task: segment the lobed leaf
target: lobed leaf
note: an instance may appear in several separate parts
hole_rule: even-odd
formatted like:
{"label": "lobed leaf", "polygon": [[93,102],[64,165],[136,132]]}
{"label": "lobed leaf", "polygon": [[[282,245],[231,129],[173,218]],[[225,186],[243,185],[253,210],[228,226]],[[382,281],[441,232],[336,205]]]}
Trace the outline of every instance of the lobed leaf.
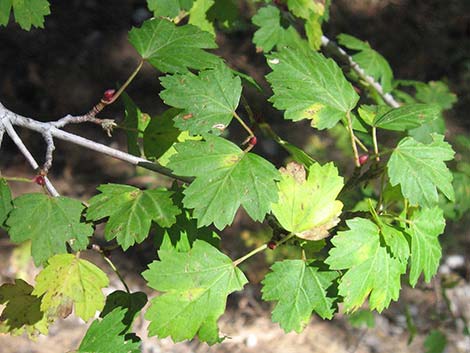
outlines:
{"label": "lobed leaf", "polygon": [[411,218],[408,230],[411,236],[411,248],[410,269],[409,282],[414,288],[422,272],[426,282],[430,282],[431,278],[436,274],[442,254],[440,245],[438,240],[438,236],[443,233],[445,226],[445,221],[442,210],[436,206],[432,208],[427,208],[416,211]]}
{"label": "lobed leaf", "polygon": [[50,3],[46,0],[2,0],[0,3],[0,26],[2,25],[7,26],[11,10],[13,8],[15,19],[22,29],[29,31],[33,27],[44,28],[44,17],[50,14]]}
{"label": "lobed leaf", "polygon": [[334,246],[330,251],[329,255],[325,262],[330,265],[330,269],[337,270],[346,270],[338,285],[339,293],[344,299],[344,305],[347,312],[356,310],[361,306],[369,295],[369,307],[380,312],[389,306],[391,300],[397,300],[401,286],[400,281],[401,274],[406,270],[403,264],[397,259],[391,256],[380,241],[379,229],[375,224],[368,220],[360,218],[356,218],[346,221],[349,230],[340,232],[331,240]]}
{"label": "lobed leaf", "polygon": [[281,180],[278,184],[279,194],[279,198],[277,202],[272,205],[272,212],[283,228],[301,238],[311,240],[319,240],[328,236],[329,234],[328,230],[336,225],[339,221],[339,217],[343,204],[336,199],[343,186],[343,178],[339,176],[336,168],[331,162],[323,166],[316,164],[311,165],[308,171],[308,177],[306,177],[306,172],[303,166],[296,163],[289,163],[286,168],[281,169]]}
{"label": "lobed leaf", "polygon": [[178,75],[168,76],[161,78],[162,85],[165,89],[159,94],[165,103],[172,106],[184,110],[175,119],[175,126],[182,130],[188,130],[192,135],[202,134],[208,132],[219,134],[228,126],[232,119],[239,102],[242,88],[240,78],[233,75],[231,71],[225,64],[221,64],[214,69],[200,72],[198,76],[191,73],[183,75]]}
{"label": "lobed leaf", "polygon": [[276,108],[286,110],[284,115],[286,119],[297,121],[310,118],[312,126],[320,129],[331,128],[340,120],[346,117],[346,113],[354,108],[359,98],[351,85],[345,78],[341,70],[332,59],[326,59],[322,54],[297,48],[295,49],[285,49],[267,56],[269,65],[274,70],[266,76],[275,94],[270,99]]}
{"label": "lobed leaf", "polygon": [[149,10],[153,12],[154,17],[166,17],[173,18],[179,15],[180,11],[185,10],[189,10],[193,5],[193,0],[147,0]]}
{"label": "lobed leaf", "polygon": [[136,243],[141,243],[148,235],[152,221],[154,221],[162,227],[169,227],[174,224],[176,220],[175,216],[181,212],[173,203],[171,199],[171,192],[163,188],[143,191],[137,188],[128,185],[110,184],[103,184],[97,188],[102,193],[93,197],[89,201],[89,205],[86,216],[88,220],[97,221],[109,217],[105,230],[105,239],[110,240],[116,238],[121,247],[125,250]]}
{"label": "lobed leaf", "polygon": [[213,223],[218,229],[222,229],[231,223],[241,204],[253,220],[261,221],[271,208],[271,204],[277,201],[277,193],[275,181],[279,179],[279,174],[272,164],[254,153],[246,153],[233,143],[220,137],[206,134],[205,141],[187,141],[174,145],[178,153],[171,157],[168,165],[177,175],[186,176],[192,176],[197,177],[184,192],[183,204],[188,208],[194,209],[193,215],[198,221],[198,228]]}
{"label": "lobed leaf", "polygon": [[44,194],[34,193],[23,195],[14,199],[13,204],[14,207],[9,216],[6,223],[9,228],[10,239],[15,243],[19,243],[28,240],[32,240],[31,251],[36,266],[42,264],[53,255],[67,252],[66,242],[76,251],[85,249],[88,244],[88,239],[93,233],[93,227],[89,224],[81,223],[80,220],[84,207],[80,201],[65,197],[50,197]]}
{"label": "lobed leaf", "polygon": [[127,339],[122,333],[122,331],[125,327],[122,322],[126,313],[126,309],[120,309],[116,308],[100,320],[98,319],[94,320],[88,329],[82,341],[78,350],[78,353],[107,353],[111,352],[116,353],[137,353],[141,352],[140,346],[140,342],[134,342]]}
{"label": "lobed leaf", "polygon": [[400,184],[403,195],[410,201],[412,205],[418,205],[426,207],[431,207],[438,202],[438,196],[437,189],[441,190],[448,199],[454,200],[454,191],[452,185],[452,174],[443,162],[453,159],[454,152],[449,144],[443,140],[445,136],[434,134],[432,135],[433,141],[429,144],[423,144],[410,137],[406,137],[400,141],[398,145],[393,152],[387,166],[390,182],[392,186]]}
{"label": "lobed leaf", "polygon": [[230,293],[241,290],[247,281],[243,273],[233,265],[231,259],[209,244],[200,240],[195,240],[192,249],[187,252],[179,252],[174,249],[159,250],[158,255],[161,260],[153,262],[143,274],[149,286],[164,293],[151,301],[151,305],[146,314],[145,318],[151,321],[149,328],[149,335],[157,335],[161,338],[169,336],[176,342],[193,338],[196,334],[201,341],[211,344],[220,342],[217,325],[217,320],[224,313],[227,297]]}
{"label": "lobed leaf", "polygon": [[32,293],[33,295],[42,296],[41,309],[48,318],[53,317],[67,317],[71,312],[73,306],[75,309],[75,315],[86,321],[94,316],[96,312],[101,310],[105,304],[104,296],[100,289],[109,285],[109,279],[103,271],[88,261],[71,254],[60,254],[54,256],[48,260],[48,266],[41,271],[36,278],[36,286]]}
{"label": "lobed leaf", "polygon": [[388,130],[403,131],[419,127],[424,124],[428,124],[438,118],[440,114],[439,106],[430,104],[414,103],[416,104],[409,104],[390,110],[384,114],[377,114],[373,122],[373,126]]}
{"label": "lobed leaf", "polygon": [[221,62],[220,58],[203,50],[217,47],[213,35],[198,28],[191,25],[177,26],[173,23],[165,19],[159,18],[156,18],[145,21],[141,28],[133,28],[129,33],[129,41],[143,58],[156,68],[162,72],[171,73],[183,73],[188,71],[188,69],[196,69],[198,70],[215,67]]}
{"label": "lobed leaf", "polygon": [[299,333],[303,330],[310,320],[313,311],[317,313],[323,318],[331,319],[333,315],[333,308],[332,310],[333,299],[327,296],[327,290],[331,285],[334,279],[338,277],[338,273],[333,271],[321,271],[316,267],[309,265],[304,261],[300,260],[285,260],[273,264],[271,268],[272,272],[268,273],[262,283],[262,300],[274,300],[278,302],[272,314],[273,321],[278,322],[285,332],[289,332],[293,330]]}

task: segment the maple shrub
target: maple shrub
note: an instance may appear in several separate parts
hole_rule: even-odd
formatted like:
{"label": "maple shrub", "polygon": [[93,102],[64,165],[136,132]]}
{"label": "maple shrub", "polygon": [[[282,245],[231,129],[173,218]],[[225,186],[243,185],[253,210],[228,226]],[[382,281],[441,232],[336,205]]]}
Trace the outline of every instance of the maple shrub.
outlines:
{"label": "maple shrub", "polygon": [[[113,156],[174,178],[172,188],[141,189],[131,185],[101,184],[95,197],[82,201],[59,195],[46,175],[52,164],[52,149],[33,181],[41,185],[40,191],[12,198],[9,185],[15,178],[0,178],[0,224],[14,244],[29,241],[34,264],[41,268],[33,285],[21,279],[0,286],[0,304],[5,305],[0,318],[0,333],[44,335],[55,320],[73,314],[86,321],[94,319],[77,352],[139,352],[140,339],[131,333],[133,320],[145,306],[150,336],[171,337],[175,342],[194,338],[212,344],[222,341],[217,322],[225,310],[228,294],[242,290],[248,281],[239,265],[256,253],[278,251],[289,244],[291,250],[284,259],[276,259],[261,284],[262,300],[273,303],[272,319],[286,331],[302,332],[314,314],[329,320],[340,310],[349,314],[360,308],[381,312],[399,298],[402,281],[414,287],[422,279],[428,283],[436,274],[441,256],[439,237],[445,229],[444,210],[452,210],[456,197],[453,183],[467,184],[469,176],[461,172],[457,178],[445,163],[454,159],[454,149],[445,140],[443,111],[450,108],[456,99],[443,82],[396,81],[388,62],[367,43],[344,33],[334,43],[322,34],[322,24],[329,19],[328,1],[251,1],[243,5],[252,12],[253,42],[259,56],[264,56],[270,69],[261,87],[253,78],[234,69],[223,58],[214,54],[216,29],[222,31],[244,18],[237,14],[239,2],[223,0],[147,0],[154,17],[129,32],[128,40],[142,58],[136,70],[118,91],[107,91],[99,104],[80,120],[100,122],[108,131],[115,123],[95,118],[96,113],[119,98],[124,101],[128,151]],[[283,139],[270,125],[269,117],[256,118],[242,93],[249,86],[270,95],[269,101],[291,125],[307,119],[313,130],[337,131],[347,140],[346,154],[352,168],[341,176],[334,161],[322,164],[300,147]],[[141,275],[157,293],[146,307],[147,295],[142,292],[131,293],[122,275],[111,261],[106,247],[119,246],[125,251],[151,236],[159,246],[155,259]],[[220,231],[232,225],[240,208],[255,222],[261,222],[271,230],[272,238],[236,260],[220,250]],[[147,117],[124,91],[145,62],[153,66],[160,74],[160,96],[169,109],[159,116]],[[4,1],[0,13],[0,25],[8,24],[11,9],[21,28],[42,27],[50,6],[46,0]],[[103,294],[110,281],[104,270],[80,256],[84,251],[99,251],[122,281],[124,290]],[[252,150],[261,139],[274,141],[290,155],[285,165],[276,165]],[[1,106],[0,133],[13,138],[15,124],[29,129],[31,122]],[[40,123],[49,146],[66,122],[55,124]],[[95,224],[105,222],[103,246],[96,246]],[[228,126],[238,124],[246,135],[239,141],[228,133]]]}

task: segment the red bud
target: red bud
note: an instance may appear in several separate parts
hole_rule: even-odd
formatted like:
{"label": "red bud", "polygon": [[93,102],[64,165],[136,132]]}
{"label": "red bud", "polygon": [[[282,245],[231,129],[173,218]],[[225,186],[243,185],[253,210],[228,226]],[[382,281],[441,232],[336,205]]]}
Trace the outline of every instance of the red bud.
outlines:
{"label": "red bud", "polygon": [[255,146],[257,143],[257,138],[258,137],[254,136],[250,138],[248,143],[250,144],[248,145]]}
{"label": "red bud", "polygon": [[267,245],[269,249],[274,250],[277,246],[276,242],[274,241],[270,241]]}
{"label": "red bud", "polygon": [[364,154],[360,156],[359,157],[359,162],[361,166],[365,164],[365,162],[366,164],[369,158],[369,155],[365,154]]}
{"label": "red bud", "polygon": [[32,180],[37,184],[41,186],[44,186],[45,184],[45,180],[44,176],[40,175],[36,175]]}
{"label": "red bud", "polygon": [[113,98],[116,91],[113,89],[109,89],[105,91],[103,95],[103,100],[107,102],[111,101]]}

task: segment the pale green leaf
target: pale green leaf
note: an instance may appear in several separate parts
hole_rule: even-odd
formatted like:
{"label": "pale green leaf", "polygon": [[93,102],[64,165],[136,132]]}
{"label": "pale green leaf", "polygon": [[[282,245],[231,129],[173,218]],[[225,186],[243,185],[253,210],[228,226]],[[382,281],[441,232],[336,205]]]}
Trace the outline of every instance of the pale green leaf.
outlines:
{"label": "pale green leaf", "polygon": [[454,191],[452,185],[452,174],[443,161],[453,160],[454,152],[449,144],[443,140],[445,136],[434,134],[432,135],[433,141],[429,144],[423,144],[409,137],[403,138],[393,152],[387,166],[391,185],[394,186],[400,184],[403,195],[410,201],[412,205],[418,205],[426,207],[431,207],[438,202],[438,196],[437,189],[441,190],[445,196],[451,200],[454,200]]}
{"label": "pale green leaf", "polygon": [[268,273],[262,283],[262,300],[279,301],[272,313],[272,318],[274,322],[278,322],[285,332],[289,332],[294,330],[299,333],[304,329],[309,322],[313,311],[319,314],[322,318],[331,319],[333,315],[333,299],[327,296],[327,290],[338,275],[338,272],[328,271],[321,271],[316,267],[309,265],[304,261],[300,260],[283,260],[285,261],[275,263],[271,268],[272,272]]}
{"label": "pale green leaf", "polygon": [[320,129],[331,128],[340,120],[346,117],[346,113],[354,108],[359,98],[352,86],[346,79],[341,70],[332,59],[327,59],[321,54],[311,51],[287,48],[268,56],[268,63],[273,70],[266,78],[272,86],[274,94],[270,99],[276,108],[286,110],[284,115],[286,119],[297,121],[310,118],[312,126]]}
{"label": "pale green leaf", "polygon": [[231,293],[242,289],[247,280],[242,272],[232,264],[232,260],[212,246],[198,239],[189,252],[181,252],[171,249],[158,251],[160,261],[154,261],[143,274],[150,287],[164,293],[151,301],[151,305],[146,314],[145,318],[151,321],[149,328],[149,335],[157,335],[161,338],[169,336],[176,342],[192,338],[197,335],[201,341],[212,344],[220,341],[217,325],[217,320],[225,310],[227,296]]}
{"label": "pale green leaf", "polygon": [[179,15],[180,11],[185,10],[189,10],[193,4],[193,0],[147,0],[148,7],[150,11],[152,11],[155,17],[166,17],[173,18]]}
{"label": "pale green leaf", "polygon": [[162,72],[173,73],[180,73],[187,72],[189,68],[198,70],[217,66],[221,60],[220,58],[203,50],[217,47],[213,35],[198,28],[191,25],[177,26],[173,23],[167,20],[158,18],[145,21],[141,28],[133,28],[129,33],[129,40],[142,57],[156,68]]}
{"label": "pale green leaf", "polygon": [[322,26],[322,17],[316,14],[312,14],[306,21],[304,26],[309,45],[314,50],[319,50],[321,46],[321,40],[323,35]]}
{"label": "pale green leaf", "polygon": [[175,146],[178,153],[172,156],[168,165],[177,175],[186,176],[192,176],[197,177],[184,192],[185,196],[183,202],[186,208],[194,209],[193,215],[198,221],[199,227],[213,223],[218,229],[222,229],[227,225],[231,224],[236,212],[241,204],[253,220],[260,221],[264,218],[265,214],[270,211],[272,203],[277,201],[277,193],[275,181],[279,179],[279,174],[272,164],[254,153],[246,153],[230,141],[211,135],[205,135],[205,141],[186,141]]}
{"label": "pale green leaf", "polygon": [[443,211],[437,207],[427,208],[415,211],[411,218],[408,231],[411,236],[411,249],[409,282],[414,288],[422,272],[426,282],[430,282],[431,278],[436,274],[442,254],[440,245],[438,240],[438,236],[443,233],[445,226],[445,220],[443,216]]}
{"label": "pale green leaf", "polygon": [[192,7],[189,12],[189,23],[198,27],[202,30],[206,31],[214,35],[215,35],[215,31],[213,23],[208,19],[207,13],[214,4],[216,0],[194,0],[194,3]]}
{"label": "pale green leaf", "polygon": [[329,234],[328,230],[333,227],[339,222],[339,218],[343,205],[340,201],[335,200],[344,185],[343,178],[339,176],[336,167],[331,163],[322,166],[318,164],[311,165],[308,171],[308,177],[306,177],[306,172],[303,166],[296,163],[289,163],[286,168],[281,169],[282,178],[278,184],[279,194],[279,198],[277,202],[272,205],[272,211],[275,216],[283,228],[301,238],[311,240],[319,240],[328,236]]}
{"label": "pale green leaf", "polygon": [[15,19],[22,29],[29,31],[33,27],[44,28],[44,17],[50,14],[50,3],[46,0],[0,0],[0,25],[7,25],[10,16],[11,8],[13,8]]}
{"label": "pale green leaf", "polygon": [[126,313],[126,309],[115,309],[101,319],[95,319],[88,329],[82,341],[78,350],[78,353],[107,353],[111,352],[116,353],[136,353],[141,352],[140,347],[140,342],[133,342],[130,340],[126,340],[126,337],[121,333],[125,326],[122,322]]}
{"label": "pale green leaf", "polygon": [[287,0],[287,5],[290,11],[296,16],[304,19],[308,19],[312,14],[316,14],[322,16],[325,14],[325,1],[321,0]]}
{"label": "pale green leaf", "polygon": [[225,64],[221,64],[216,69],[203,71],[197,76],[191,73],[182,75],[164,76],[161,80],[162,85],[165,89],[159,94],[165,103],[174,107],[183,109],[183,112],[175,118],[175,126],[182,130],[188,130],[192,135],[201,134],[209,131],[216,134],[220,134],[229,124],[232,119],[239,102],[242,88],[240,78],[236,76],[234,77],[231,71]]}
{"label": "pale green leaf", "polygon": [[75,311],[75,315],[86,321],[94,316],[96,312],[101,310],[104,306],[105,300],[104,296],[101,290],[109,284],[108,278],[103,271],[88,261],[80,258],[72,254],[58,254],[48,260],[48,266],[43,269],[36,278],[36,286],[32,294],[38,296],[42,296],[41,309],[48,317],[65,317],[69,315],[74,307]]}
{"label": "pale green leaf", "polygon": [[103,184],[97,188],[102,193],[95,196],[89,200],[89,206],[87,212],[87,219],[97,221],[104,218],[109,217],[105,230],[105,237],[108,241],[117,237],[117,241],[122,247],[125,250],[136,243],[140,243],[147,238],[150,230],[151,222],[154,221],[162,227],[169,227],[174,224],[176,220],[175,216],[181,212],[173,203],[171,199],[171,192],[163,188],[143,191],[137,188],[128,185],[110,184]]}
{"label": "pale green leaf", "polygon": [[84,207],[80,201],[65,197],[51,197],[47,195],[38,193],[26,194],[14,199],[13,203],[14,207],[9,216],[6,223],[9,228],[10,239],[17,244],[30,239],[32,243],[31,251],[35,264],[38,265],[42,264],[53,255],[67,252],[66,242],[76,251],[85,249],[88,244],[88,239],[93,233],[93,227],[89,224],[81,223],[80,220]]}
{"label": "pale green leaf", "polygon": [[340,232],[331,240],[334,246],[330,251],[329,255],[325,262],[330,265],[330,269],[346,271],[340,280],[339,293],[344,299],[344,307],[347,312],[359,309],[369,295],[369,307],[379,312],[388,307],[391,301],[398,299],[401,286],[400,281],[401,275],[404,271],[404,267],[400,261],[390,256],[386,248],[381,244],[380,239],[379,229],[375,224],[368,220],[360,218],[355,218],[346,222],[349,230]]}
{"label": "pale green leaf", "polygon": [[384,129],[398,131],[403,131],[415,128],[431,122],[440,116],[440,111],[438,105],[416,103],[414,104],[408,104],[388,111],[384,114],[377,114],[373,122],[374,126]]}
{"label": "pale green leaf", "polygon": [[5,283],[0,288],[0,304],[5,305],[0,317],[0,333],[9,333],[13,335],[20,335],[26,332],[33,337],[40,333],[47,334],[49,324],[40,308],[41,298],[32,294],[34,288],[26,282],[21,279],[15,279],[15,284]]}

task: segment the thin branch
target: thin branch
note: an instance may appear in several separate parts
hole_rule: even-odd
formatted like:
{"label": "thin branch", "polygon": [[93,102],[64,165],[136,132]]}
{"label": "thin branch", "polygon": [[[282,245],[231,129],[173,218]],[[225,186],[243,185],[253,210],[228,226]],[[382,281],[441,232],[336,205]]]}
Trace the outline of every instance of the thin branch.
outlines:
{"label": "thin branch", "polygon": [[376,128],[374,125],[372,128],[372,134],[374,150],[376,161],[379,162],[380,160],[380,156],[378,146],[377,137],[377,133]]}
{"label": "thin branch", "polygon": [[[3,106],[0,102],[0,115],[1,119],[0,122],[6,131],[8,135],[13,141],[17,146],[34,170],[39,170],[39,165],[24,144],[14,129],[9,119],[6,118],[7,114],[2,115],[2,110]],[[45,186],[47,190],[51,195],[55,197],[60,196],[59,194],[48,178],[44,175]]]}
{"label": "thin branch", "polygon": [[400,105],[394,98],[390,93],[385,93],[382,86],[371,76],[367,75],[367,74],[345,51],[334,42],[325,36],[321,37],[322,46],[331,50],[335,54],[340,57],[344,59],[355,73],[363,80],[373,87],[374,89],[382,98],[388,105],[394,108],[398,108]]}
{"label": "thin branch", "polygon": [[54,141],[52,135],[49,133],[51,132],[47,132],[43,134],[46,144],[46,152],[45,161],[42,169],[45,174],[47,174],[52,165],[53,159],[53,152],[55,149]]}
{"label": "thin branch", "polygon": [[[0,126],[13,125],[20,126],[43,134],[48,133],[53,137],[72,143],[111,157],[131,164],[145,168],[184,182],[189,182],[193,179],[178,176],[172,173],[170,169],[164,167],[157,163],[152,162],[144,158],[138,157],[76,135],[59,129],[49,122],[40,122],[30,118],[22,116],[11,111],[6,108],[0,103]],[[39,168],[35,161],[34,169]]]}
{"label": "thin branch", "polygon": [[5,129],[3,125],[0,124],[0,149],[2,144],[4,133],[5,133]]}
{"label": "thin branch", "polygon": [[355,164],[358,169],[361,165],[359,159],[358,149],[357,148],[356,141],[353,129],[352,124],[350,113],[349,110],[346,114],[347,119],[348,129],[350,136],[351,141],[351,145],[354,155]]}

